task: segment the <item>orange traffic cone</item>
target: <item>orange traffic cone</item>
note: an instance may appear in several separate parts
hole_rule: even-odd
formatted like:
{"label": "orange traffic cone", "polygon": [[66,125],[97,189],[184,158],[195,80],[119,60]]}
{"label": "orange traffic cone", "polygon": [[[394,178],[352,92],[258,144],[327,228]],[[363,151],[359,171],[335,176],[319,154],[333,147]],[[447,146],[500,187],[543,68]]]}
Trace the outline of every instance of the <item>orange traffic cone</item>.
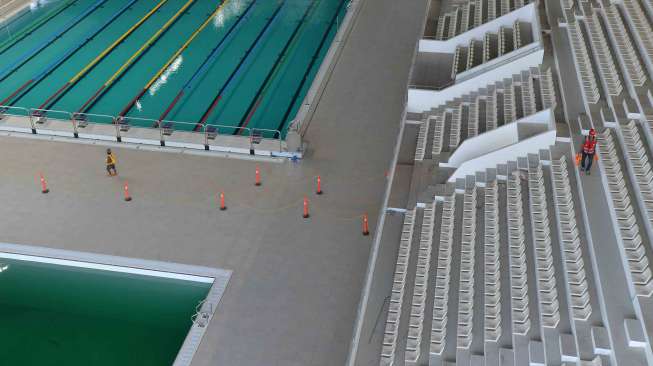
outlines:
{"label": "orange traffic cone", "polygon": [[369,231],[368,216],[366,212],[363,216],[362,227],[362,232],[364,236],[365,236],[369,235]]}
{"label": "orange traffic cone", "polygon": [[47,183],[45,179],[43,174],[41,172],[40,175],[41,191],[44,195],[45,194],[49,193],[49,190],[47,186]]}
{"label": "orange traffic cone", "polygon": [[261,185],[261,181],[260,170],[258,166],[256,166],[255,175],[255,184],[256,186],[260,186]]}
{"label": "orange traffic cone", "polygon": [[576,166],[580,166],[581,158],[581,154],[579,153],[576,154],[575,163],[576,161]]}
{"label": "orange traffic cone", "polygon": [[303,218],[309,218],[309,204],[308,199],[305,195],[303,202]]}
{"label": "orange traffic cone", "polygon": [[225,209],[226,211],[225,198],[224,192],[220,192],[220,210],[224,211]]}
{"label": "orange traffic cone", "polygon": [[129,192],[129,188],[128,183],[129,182],[125,181],[124,188],[124,200],[128,202],[132,200],[132,198]]}
{"label": "orange traffic cone", "polygon": [[321,186],[321,178],[318,174],[317,179],[317,187],[316,194],[321,195],[323,192]]}

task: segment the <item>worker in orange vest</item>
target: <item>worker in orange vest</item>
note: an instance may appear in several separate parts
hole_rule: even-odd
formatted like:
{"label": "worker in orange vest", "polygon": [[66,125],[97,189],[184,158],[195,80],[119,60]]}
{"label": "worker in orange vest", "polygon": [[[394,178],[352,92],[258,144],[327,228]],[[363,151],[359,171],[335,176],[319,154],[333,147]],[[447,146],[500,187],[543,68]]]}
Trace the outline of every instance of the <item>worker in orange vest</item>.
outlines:
{"label": "worker in orange vest", "polygon": [[584,141],[580,149],[579,157],[576,159],[580,158],[580,170],[581,172],[585,171],[589,176],[591,174],[590,171],[593,161],[595,158],[596,147],[597,141],[596,136],[596,132],[592,127],[589,132],[589,135],[585,137]]}

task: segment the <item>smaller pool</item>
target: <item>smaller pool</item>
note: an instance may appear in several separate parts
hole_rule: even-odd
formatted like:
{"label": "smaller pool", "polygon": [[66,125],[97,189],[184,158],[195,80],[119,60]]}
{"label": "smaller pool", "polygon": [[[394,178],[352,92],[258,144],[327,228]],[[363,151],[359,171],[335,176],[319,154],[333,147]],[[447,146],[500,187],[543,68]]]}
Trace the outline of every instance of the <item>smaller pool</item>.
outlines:
{"label": "smaller pool", "polygon": [[228,280],[230,272],[205,268],[170,264],[4,244],[0,244],[0,339],[0,358],[5,365],[90,365],[105,366],[114,365],[164,366],[189,364],[201,336],[217,305]]}

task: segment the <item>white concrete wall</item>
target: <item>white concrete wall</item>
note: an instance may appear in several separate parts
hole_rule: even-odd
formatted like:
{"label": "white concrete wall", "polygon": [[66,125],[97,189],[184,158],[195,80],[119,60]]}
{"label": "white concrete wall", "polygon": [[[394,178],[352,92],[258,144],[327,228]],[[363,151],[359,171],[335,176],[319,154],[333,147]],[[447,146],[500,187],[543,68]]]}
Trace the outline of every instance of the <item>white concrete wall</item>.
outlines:
{"label": "white concrete wall", "polygon": [[501,26],[512,27],[515,21],[519,20],[533,24],[532,28],[534,42],[539,43],[540,37],[539,26],[534,25],[539,22],[535,5],[536,4],[532,3],[521,8],[502,16],[482,25],[444,41],[428,39],[423,39],[419,41],[419,52],[444,53],[454,53],[457,45],[468,46],[471,39],[483,40],[486,32],[492,32],[497,33]]}
{"label": "white concrete wall", "polygon": [[519,157],[523,157],[532,154],[538,153],[542,149],[546,149],[555,144],[556,134],[556,130],[551,130],[506,147],[497,150],[474,159],[467,161],[460,166],[449,179],[449,182],[454,182],[459,178],[464,178],[468,175],[473,175],[479,171],[485,171],[486,169],[495,167],[499,164],[504,164],[509,161],[514,161]]}
{"label": "white concrete wall", "polygon": [[473,78],[478,75],[487,72],[504,64],[512,64],[514,60],[523,57],[528,54],[542,49],[542,45],[539,43],[532,43],[528,45],[512,51],[497,58],[488,61],[463,72],[456,74],[455,81],[457,83]]}
{"label": "white concrete wall", "polygon": [[535,114],[523,118],[516,121],[481,134],[463,141],[450,157],[447,163],[441,161],[440,166],[447,167],[459,167],[467,161],[471,160],[497,150],[519,142],[519,126],[523,124],[542,124],[547,126],[547,129],[554,130],[553,119],[553,115],[550,109],[546,109]]}
{"label": "white concrete wall", "polygon": [[519,123],[543,124],[548,126],[547,129],[552,130],[556,130],[555,120],[555,116],[553,110],[549,109],[545,109],[530,116],[525,117],[517,122],[521,122]]}
{"label": "white concrete wall", "polygon": [[[538,42],[541,43],[542,41],[542,28],[540,23],[540,19],[538,7],[537,8],[536,3],[531,4],[534,5],[533,9],[533,18],[531,24],[532,31],[533,37],[534,42]],[[544,15],[546,16],[546,12]]]}
{"label": "white concrete wall", "polygon": [[545,109],[534,114],[523,118],[516,122],[523,123],[532,123],[547,124],[549,127],[549,129],[555,129],[555,124],[554,115],[551,109]]}
{"label": "white concrete wall", "polygon": [[505,78],[511,78],[513,74],[517,74],[522,71],[530,68],[539,66],[542,62],[544,54],[544,50],[541,48],[520,58],[514,60],[508,64],[504,64],[496,67],[490,72],[486,72],[469,79],[462,81],[442,90],[431,90],[415,88],[409,88],[407,107],[408,112],[420,113],[439,106],[448,101],[502,80]]}
{"label": "white concrete wall", "polygon": [[465,162],[501,148],[518,143],[518,123],[509,123],[493,130],[463,141],[451,156],[446,164],[441,163],[440,166],[459,167]]}

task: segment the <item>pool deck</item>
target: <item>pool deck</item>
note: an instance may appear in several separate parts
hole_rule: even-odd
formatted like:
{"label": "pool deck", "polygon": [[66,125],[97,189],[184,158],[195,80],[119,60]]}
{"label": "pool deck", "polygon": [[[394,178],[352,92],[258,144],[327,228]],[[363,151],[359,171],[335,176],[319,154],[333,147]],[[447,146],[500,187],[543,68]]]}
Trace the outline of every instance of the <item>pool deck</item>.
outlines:
{"label": "pool deck", "polygon": [[10,18],[15,14],[20,11],[24,8],[28,7],[32,0],[2,0],[0,3],[0,22]]}
{"label": "pool deck", "polygon": [[[0,242],[23,244],[212,267],[234,270],[231,280],[193,362],[192,366],[225,365],[241,366],[254,365],[279,366],[343,365],[346,359],[373,236],[361,236],[361,213],[368,212],[373,230],[382,201],[404,103],[405,87],[414,46],[420,34],[427,1],[362,0],[362,7],[311,122],[306,138],[310,148],[301,164],[283,160],[256,161],[115,147],[120,179],[105,176],[103,146],[0,136],[0,218]],[[302,219],[302,199],[305,194],[310,198],[311,218]],[[228,211],[217,209],[216,193],[225,190]],[[313,195],[315,175],[321,174],[325,195]],[[39,171],[45,174],[51,193],[41,194],[38,179]],[[253,183],[256,164],[261,168],[263,185],[257,188]],[[122,200],[124,180],[128,180],[133,202]]]}

